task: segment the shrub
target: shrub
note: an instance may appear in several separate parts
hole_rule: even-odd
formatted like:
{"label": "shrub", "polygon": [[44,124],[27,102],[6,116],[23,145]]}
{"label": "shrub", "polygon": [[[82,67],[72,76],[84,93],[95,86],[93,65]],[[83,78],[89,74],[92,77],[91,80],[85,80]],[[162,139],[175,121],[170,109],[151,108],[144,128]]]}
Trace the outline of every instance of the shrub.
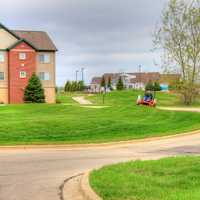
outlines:
{"label": "shrub", "polygon": [[154,91],[160,91],[161,89],[159,82],[155,82],[154,85]]}
{"label": "shrub", "polygon": [[41,82],[37,75],[34,73],[29,80],[28,84],[25,89],[24,96],[24,100],[25,102],[38,103],[45,103],[45,99],[44,90],[42,86]]}

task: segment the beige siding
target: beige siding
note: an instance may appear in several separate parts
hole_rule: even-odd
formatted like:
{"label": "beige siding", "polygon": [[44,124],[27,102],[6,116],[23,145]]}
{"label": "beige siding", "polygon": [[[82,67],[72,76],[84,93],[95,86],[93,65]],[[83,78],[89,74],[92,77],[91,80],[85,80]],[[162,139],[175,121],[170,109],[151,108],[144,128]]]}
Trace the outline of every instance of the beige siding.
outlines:
{"label": "beige siding", "polygon": [[55,88],[44,88],[45,92],[45,97],[46,103],[51,103],[49,104],[54,103],[55,103],[55,94],[56,96],[55,92]]}
{"label": "beige siding", "polygon": [[[40,72],[44,72],[49,73],[50,77],[50,80],[42,81],[43,86],[45,90],[46,102],[49,103],[54,103],[55,101],[55,53],[53,52],[40,52],[38,53],[37,54],[37,66],[36,73],[39,74]],[[50,63],[40,63],[39,59],[39,55],[42,54],[49,54],[50,56]]]}
{"label": "beige siding", "polygon": [[0,103],[4,103],[7,104],[8,102],[8,89],[6,88],[0,88]]}
{"label": "beige siding", "polygon": [[0,80],[0,88],[4,88],[6,87],[7,89],[8,85],[8,55],[7,57],[8,53],[5,51],[0,51],[1,54],[4,54],[4,62],[0,62],[0,72],[4,72],[4,80]]}
{"label": "beige siding", "polygon": [[1,51],[0,53],[3,54],[4,54],[4,62],[0,62],[0,72],[4,72],[4,80],[0,80],[0,103],[8,103],[8,61],[7,52],[5,51]]}
{"label": "beige siding", "polygon": [[17,40],[13,35],[12,35],[8,32],[2,28],[0,28],[0,41],[1,39],[0,45],[0,49],[5,49],[9,47],[18,41]]}

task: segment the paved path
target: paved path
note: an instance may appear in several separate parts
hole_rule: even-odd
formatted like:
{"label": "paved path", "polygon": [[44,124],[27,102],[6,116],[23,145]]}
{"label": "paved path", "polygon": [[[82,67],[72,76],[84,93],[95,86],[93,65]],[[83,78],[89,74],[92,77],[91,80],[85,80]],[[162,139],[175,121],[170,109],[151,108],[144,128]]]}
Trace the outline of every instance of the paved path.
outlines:
{"label": "paved path", "polygon": [[[60,194],[60,187],[66,179],[70,177],[94,168],[107,164],[115,163],[123,161],[141,159],[154,159],[167,156],[191,154],[200,154],[200,133],[197,134],[181,136],[174,138],[168,138],[152,141],[140,142],[129,144],[122,144],[114,146],[94,147],[87,148],[69,149],[65,148],[61,149],[30,149],[0,150],[0,200],[57,200],[61,199]],[[69,200],[77,200],[82,198],[74,195],[73,197],[73,188],[69,190],[67,195]]]}
{"label": "paved path", "polygon": [[72,99],[82,105],[92,105],[92,102],[84,98],[86,97],[82,96],[79,96],[77,97],[72,97]]}
{"label": "paved path", "polygon": [[157,107],[157,108],[162,110],[177,111],[192,112],[200,112],[200,108],[196,108],[186,107]]}

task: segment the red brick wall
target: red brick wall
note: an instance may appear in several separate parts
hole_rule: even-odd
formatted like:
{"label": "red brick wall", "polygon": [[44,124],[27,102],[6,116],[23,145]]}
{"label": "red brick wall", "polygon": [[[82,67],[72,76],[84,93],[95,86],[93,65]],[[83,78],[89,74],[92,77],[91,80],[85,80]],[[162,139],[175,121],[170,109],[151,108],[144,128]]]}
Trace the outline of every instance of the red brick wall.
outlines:
{"label": "red brick wall", "polygon": [[[35,71],[36,73],[36,53],[34,49],[25,43],[23,41],[9,52],[9,64],[8,68],[9,74],[9,103],[23,103],[24,90],[28,83],[28,81],[31,76]],[[20,51],[22,53],[26,53],[26,59],[24,60],[19,60],[19,55]],[[26,78],[20,78],[20,71],[25,71],[26,73]]]}

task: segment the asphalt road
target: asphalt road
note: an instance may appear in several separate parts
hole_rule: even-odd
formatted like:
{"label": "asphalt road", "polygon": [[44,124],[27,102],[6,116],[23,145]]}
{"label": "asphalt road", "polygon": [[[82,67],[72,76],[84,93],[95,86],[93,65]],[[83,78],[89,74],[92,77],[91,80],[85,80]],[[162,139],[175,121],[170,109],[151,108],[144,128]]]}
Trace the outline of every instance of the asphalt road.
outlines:
{"label": "asphalt road", "polygon": [[153,141],[143,142],[105,147],[96,147],[73,149],[38,149],[0,150],[0,200],[60,200],[60,186],[64,180],[72,176],[103,165],[123,161],[139,159],[155,159],[167,156],[199,154],[200,152],[200,133],[193,135],[181,136],[174,138],[162,139]]}

